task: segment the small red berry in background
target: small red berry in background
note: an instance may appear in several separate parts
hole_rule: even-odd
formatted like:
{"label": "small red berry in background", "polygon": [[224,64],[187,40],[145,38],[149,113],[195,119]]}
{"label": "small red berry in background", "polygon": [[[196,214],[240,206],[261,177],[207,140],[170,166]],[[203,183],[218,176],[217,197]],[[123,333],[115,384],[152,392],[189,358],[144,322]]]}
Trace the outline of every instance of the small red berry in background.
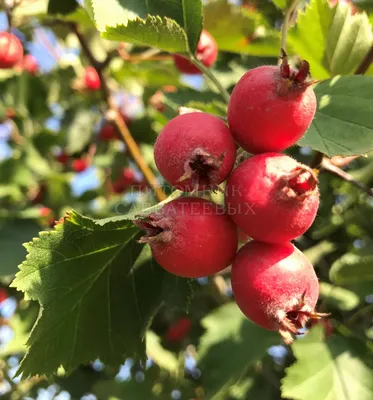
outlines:
{"label": "small red berry in background", "polygon": [[319,294],[319,282],[312,265],[303,253],[290,243],[272,244],[251,241],[240,249],[233,263],[231,276],[232,290],[237,304],[245,315],[252,321],[265,329],[276,330],[280,333],[287,344],[293,342],[293,335],[297,334],[299,329],[304,328],[309,319],[318,319],[325,314],[316,314],[315,309]]}
{"label": "small red berry in background", "polygon": [[154,157],[157,167],[164,178],[177,189],[187,192],[195,190],[205,190],[214,189],[229,176],[235,163],[236,153],[236,146],[229,129],[223,121],[217,117],[206,113],[198,112],[193,112],[178,116],[167,123],[157,138],[154,148]]}
{"label": "small red berry in background", "polygon": [[169,202],[158,211],[133,222],[140,228],[146,231],[146,235],[140,239],[140,243],[148,243],[151,247],[153,256],[160,265],[169,272],[179,276],[193,278],[201,278],[218,272],[230,265],[237,251],[238,241],[237,229],[232,221],[217,204],[201,198],[191,197],[182,197]]}
{"label": "small red berry in background", "polygon": [[120,176],[112,185],[113,191],[116,193],[122,193],[137,182],[137,180],[134,171],[129,167],[125,168],[124,168]]}
{"label": "small red berry in background", "polygon": [[233,172],[229,178],[226,186],[225,201],[227,212],[239,229],[252,238],[263,242],[274,243],[280,243],[290,241],[304,234],[313,223],[319,206],[319,194],[317,177],[312,169],[298,162],[294,159],[286,155],[278,153],[264,153],[252,157],[241,163]]}
{"label": "small red berry in background", "polygon": [[53,227],[55,223],[55,216],[53,212],[50,208],[46,207],[41,207],[39,210],[39,214],[42,220],[42,225],[48,226],[49,227]]}
{"label": "small red berry in background", "polygon": [[1,303],[7,299],[8,297],[8,295],[5,289],[4,288],[0,288],[0,303]]}
{"label": "small red berry in background", "polygon": [[24,71],[25,71],[31,75],[35,75],[38,73],[39,69],[38,63],[36,58],[32,55],[30,54],[28,54],[24,56],[22,64]]}
{"label": "small red berry in background", "polygon": [[56,157],[56,160],[60,163],[64,165],[66,165],[69,159],[69,157],[66,153],[62,152]]}
{"label": "small red berry in background", "polygon": [[18,63],[22,60],[23,54],[23,48],[22,44],[18,38],[14,35],[10,33],[6,32],[0,32],[0,69],[6,69],[14,67]]}
{"label": "small red berry in background", "polygon": [[[215,40],[206,30],[202,30],[202,31],[197,47],[195,55],[198,60],[202,62],[205,66],[209,68],[214,64],[217,58],[218,54],[218,50],[217,45]],[[202,71],[186,58],[180,55],[176,54],[173,57],[176,68],[181,72],[187,74],[202,74]]]}
{"label": "small red berry in background", "polygon": [[82,159],[76,159],[72,161],[72,168],[75,172],[79,173],[84,171],[89,167],[89,163],[86,160]]}
{"label": "small red berry in background", "polygon": [[[98,136],[101,141],[110,141],[115,140],[120,138],[120,137],[115,125],[111,122],[106,122],[102,127],[100,131]],[[131,122],[131,118],[128,116],[123,112],[120,113],[124,121],[127,125]]]}
{"label": "small red berry in background", "polygon": [[235,86],[231,96],[228,108],[228,123],[234,137],[238,144],[247,151],[254,154],[272,151],[280,152],[293,145],[302,137],[309,127],[315,115],[317,102],[314,91],[308,80],[309,66],[307,62],[303,61],[298,71],[291,69],[284,54],[281,66],[262,66],[252,69],[245,73]]}
{"label": "small red berry in background", "polygon": [[190,319],[186,317],[181,317],[169,327],[166,333],[165,337],[169,342],[178,343],[185,339],[188,335],[192,327],[192,323]]}
{"label": "small red berry in background", "polygon": [[334,7],[338,5],[336,4],[340,4],[344,6],[348,6],[350,10],[351,14],[351,15],[355,15],[358,11],[358,10],[355,5],[351,0],[328,0],[329,5],[332,7]]}
{"label": "small red berry in background", "polygon": [[101,86],[100,78],[95,68],[91,66],[90,66],[85,69],[84,76],[84,82],[87,89],[94,91],[98,90],[102,87]]}

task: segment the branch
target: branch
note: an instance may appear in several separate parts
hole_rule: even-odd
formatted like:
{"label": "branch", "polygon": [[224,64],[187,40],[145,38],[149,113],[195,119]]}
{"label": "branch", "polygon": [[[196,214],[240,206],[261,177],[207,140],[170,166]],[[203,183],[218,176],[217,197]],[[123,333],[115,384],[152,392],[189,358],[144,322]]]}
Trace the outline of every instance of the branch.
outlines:
{"label": "branch", "polygon": [[360,64],[357,68],[355,72],[355,75],[363,75],[368,69],[372,63],[373,61],[373,44],[372,46],[363,59]]}
{"label": "branch", "polygon": [[351,175],[335,165],[332,162],[329,158],[324,157],[321,163],[321,169],[322,169],[338,177],[356,187],[368,195],[368,196],[373,197],[373,189],[372,189],[368,187],[364,184],[355,180]]}
{"label": "branch", "polygon": [[8,5],[6,0],[3,0],[3,5],[7,20],[8,24],[8,32],[10,32],[12,27],[12,8]]}
{"label": "branch", "polygon": [[145,161],[138,145],[132,136],[115,103],[111,95],[104,72],[105,60],[102,64],[96,59],[92,52],[84,35],[80,30],[78,25],[73,23],[74,24],[69,24],[71,28],[77,37],[84,52],[92,65],[96,70],[99,76],[101,83],[101,89],[104,99],[108,106],[109,110],[113,111],[115,116],[113,120],[126,145],[131,156],[144,176],[145,180],[153,190],[158,200],[160,201],[164,200],[166,196],[161,187],[158,185],[156,177]]}

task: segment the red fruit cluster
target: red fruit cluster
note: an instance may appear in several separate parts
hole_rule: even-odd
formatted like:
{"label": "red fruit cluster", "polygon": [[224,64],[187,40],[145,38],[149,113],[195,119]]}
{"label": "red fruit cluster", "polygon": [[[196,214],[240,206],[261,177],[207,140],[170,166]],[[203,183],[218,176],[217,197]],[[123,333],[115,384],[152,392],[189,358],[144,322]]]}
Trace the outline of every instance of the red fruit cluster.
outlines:
{"label": "red fruit cluster", "polygon": [[[162,176],[174,187],[185,192],[214,189],[228,178],[225,194],[225,208],[198,197],[181,197],[166,204],[159,211],[139,218],[134,224],[147,231],[141,242],[150,244],[154,257],[164,269],[182,277],[201,277],[217,273],[232,263],[232,288],[237,304],[248,318],[264,328],[279,331],[286,343],[290,343],[300,328],[304,328],[310,319],[319,319],[322,315],[314,312],[319,292],[318,279],[310,262],[290,241],[304,234],[314,221],[319,204],[318,180],[315,171],[284,154],[276,153],[294,144],[304,134],[311,123],[316,109],[316,98],[309,80],[309,64],[304,60],[296,71],[290,67],[284,52],[281,66],[262,66],[247,72],[234,88],[228,109],[229,127],[220,119],[207,113],[195,112],[180,115],[169,122],[157,138],[154,149],[155,162]],[[232,172],[236,157],[236,143],[254,155],[243,162]],[[252,238],[237,254],[238,232]]]}
{"label": "red fruit cluster", "polygon": [[18,64],[22,60],[23,54],[23,48],[22,44],[18,38],[14,35],[8,32],[0,32],[0,69],[6,69],[11,68]]}
{"label": "red fruit cluster", "polygon": [[[203,30],[196,48],[195,56],[204,66],[208,68],[212,66],[215,62],[218,54],[218,50],[216,42],[212,36],[205,30]],[[176,68],[181,72],[187,74],[202,74],[202,71],[190,61],[186,58],[180,55],[176,54],[173,57]]]}

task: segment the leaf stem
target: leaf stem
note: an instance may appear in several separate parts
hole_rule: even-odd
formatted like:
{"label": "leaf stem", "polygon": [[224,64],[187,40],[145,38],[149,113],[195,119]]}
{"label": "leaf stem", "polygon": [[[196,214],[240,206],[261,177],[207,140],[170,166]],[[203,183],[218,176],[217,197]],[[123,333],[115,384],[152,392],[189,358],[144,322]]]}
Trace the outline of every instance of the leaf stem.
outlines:
{"label": "leaf stem", "polygon": [[221,85],[219,81],[215,76],[212,71],[208,68],[202,63],[194,56],[191,56],[190,59],[193,64],[197,66],[216,87],[217,88],[227,104],[228,104],[230,99],[230,95],[226,89]]}
{"label": "leaf stem", "polygon": [[286,50],[287,39],[288,33],[289,27],[290,29],[291,20],[300,2],[300,0],[292,0],[292,1],[287,8],[284,15],[284,18],[281,30],[281,36],[280,49]]}

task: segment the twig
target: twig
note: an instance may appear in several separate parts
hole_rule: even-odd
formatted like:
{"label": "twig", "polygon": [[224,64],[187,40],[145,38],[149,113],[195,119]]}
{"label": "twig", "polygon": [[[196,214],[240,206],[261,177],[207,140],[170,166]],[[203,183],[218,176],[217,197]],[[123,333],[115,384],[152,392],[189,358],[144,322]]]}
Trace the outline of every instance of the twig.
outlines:
{"label": "twig", "polygon": [[4,0],[2,1],[3,5],[7,20],[8,24],[8,32],[11,32],[12,26],[12,8],[7,4],[6,0]]}
{"label": "twig", "polygon": [[122,137],[126,145],[131,156],[136,163],[143,175],[146,181],[154,191],[156,196],[159,201],[166,199],[166,196],[162,189],[158,184],[154,174],[147,164],[142,155],[139,147],[131,134],[116,105],[110,92],[104,72],[105,62],[101,63],[96,59],[92,52],[84,35],[77,24],[69,24],[79,41],[84,52],[92,65],[96,70],[99,76],[101,83],[101,89],[104,99],[108,106],[109,110],[114,112],[115,117],[112,119],[115,125]]}
{"label": "twig", "polygon": [[333,164],[329,158],[324,157],[321,164],[321,168],[324,170],[337,176],[343,180],[358,188],[365,193],[371,197],[373,197],[373,189],[372,189],[368,187],[364,184],[355,180],[351,175],[344,171],[340,168]]}
{"label": "twig", "polygon": [[286,51],[286,47],[287,41],[288,31],[290,27],[290,22],[293,16],[293,15],[297,8],[300,2],[300,0],[293,0],[291,4],[288,7],[285,12],[284,18],[281,30],[281,38],[280,49],[282,49]]}
{"label": "twig", "polygon": [[368,69],[372,63],[373,61],[373,44],[372,46],[363,59],[360,64],[357,68],[355,72],[355,75],[363,75]]}
{"label": "twig", "polygon": [[228,104],[230,99],[230,95],[227,90],[223,87],[215,76],[209,68],[205,67],[205,65],[198,60],[194,55],[190,59],[211,81],[217,88],[227,104]]}
{"label": "twig", "polygon": [[324,155],[324,154],[318,151],[316,151],[315,150],[314,155],[310,162],[309,166],[312,168],[319,168],[321,165]]}

